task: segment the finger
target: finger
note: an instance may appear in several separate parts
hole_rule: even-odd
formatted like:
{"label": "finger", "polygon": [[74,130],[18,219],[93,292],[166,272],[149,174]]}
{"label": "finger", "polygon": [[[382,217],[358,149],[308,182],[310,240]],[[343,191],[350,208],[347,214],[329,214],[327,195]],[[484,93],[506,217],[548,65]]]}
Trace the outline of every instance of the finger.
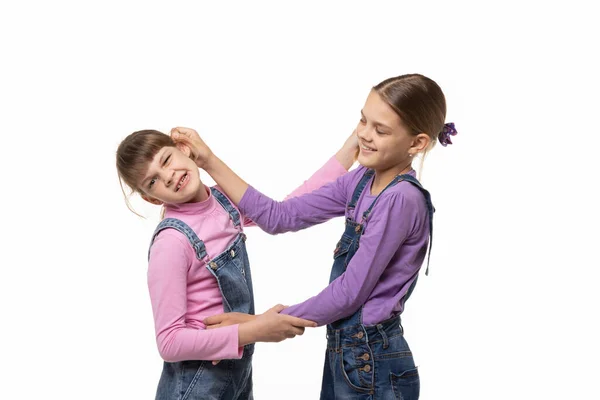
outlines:
{"label": "finger", "polygon": [[178,133],[183,136],[191,137],[194,132],[196,131],[190,128],[182,127],[176,127],[172,129],[172,133],[174,131]]}
{"label": "finger", "polygon": [[226,315],[224,314],[219,314],[217,315],[211,316],[204,319],[203,322],[206,325],[212,325],[219,324],[225,321],[226,317]]}
{"label": "finger", "polygon": [[287,307],[280,304],[275,305],[277,306],[272,307],[269,311],[273,311],[277,313],[279,313]]}
{"label": "finger", "polygon": [[292,325],[298,327],[317,327],[317,323],[315,322],[299,318],[290,316],[286,316],[286,322],[288,322]]}
{"label": "finger", "polygon": [[178,131],[175,131],[171,133],[171,137],[176,143],[178,142],[186,144],[191,143],[191,137]]}
{"label": "finger", "polygon": [[219,360],[214,360],[216,361],[212,361],[212,365],[216,365],[221,361]]}
{"label": "finger", "polygon": [[213,325],[207,325],[206,328],[207,330],[214,329],[218,328],[222,326],[222,324],[217,324]]}
{"label": "finger", "polygon": [[305,333],[305,328],[297,327],[292,327],[291,332],[295,335],[303,335],[304,331]]}

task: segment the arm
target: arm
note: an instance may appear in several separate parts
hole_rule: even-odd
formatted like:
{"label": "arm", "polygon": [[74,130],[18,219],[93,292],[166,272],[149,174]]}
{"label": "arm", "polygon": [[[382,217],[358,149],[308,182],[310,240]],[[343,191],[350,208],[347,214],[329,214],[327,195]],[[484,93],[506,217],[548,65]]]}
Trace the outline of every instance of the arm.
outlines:
{"label": "arm", "polygon": [[[335,157],[333,156],[318,170],[306,181],[285,198],[284,201],[291,198],[300,196],[304,194],[309,193],[321,187],[326,184],[336,180],[339,177],[348,172],[345,166],[339,160],[338,155],[345,152],[347,149],[342,148]],[[244,226],[254,226],[257,224],[244,214]]]}
{"label": "arm", "polygon": [[[185,148],[197,165],[209,173],[234,204],[238,205],[248,185],[227,166],[224,162],[214,155],[208,146],[204,143],[195,130],[188,128],[179,127],[171,129],[171,135],[178,147]],[[343,146],[335,155],[336,164],[332,159],[319,170],[306,182],[285,198],[295,197],[320,187],[347,172],[356,160],[358,152],[358,140],[355,130],[346,140]]]}
{"label": "arm", "polygon": [[192,262],[192,256],[189,244],[185,242],[175,234],[164,230],[156,239],[151,250],[148,271],[148,283],[155,324],[156,338],[159,352],[164,361],[173,362],[194,359],[224,359],[239,358],[243,355],[238,342],[238,325],[233,325],[213,330],[205,330],[188,327],[185,322],[187,307],[187,271]]}
{"label": "arm", "polygon": [[208,330],[188,327],[185,322],[187,307],[187,272],[194,256],[188,243],[176,235],[164,230],[156,239],[151,249],[148,273],[148,282],[155,323],[157,345],[161,356],[165,361],[172,362],[195,359],[203,360],[238,359],[242,357],[244,345],[257,342],[277,342],[302,334],[305,327],[315,327],[315,323],[279,313],[284,306],[277,306],[258,316],[254,316],[246,322]]}
{"label": "arm", "polygon": [[410,234],[416,217],[418,207],[400,193],[387,193],[380,197],[371,215],[370,219],[360,240],[360,246],[348,265],[345,273],[339,277],[317,295],[301,303],[285,309],[283,313],[315,321],[320,325],[324,325],[350,315],[366,302],[394,255]]}
{"label": "arm", "polygon": [[355,130],[347,139],[338,152],[323,166],[319,170],[313,174],[309,180],[304,182],[301,186],[296,189],[283,200],[286,200],[293,197],[297,197],[303,194],[309,193],[336,179],[346,173],[352,166],[355,163],[358,152],[358,140]]}
{"label": "arm", "polygon": [[302,196],[289,199],[283,202],[277,202],[262,194],[251,187],[246,190],[239,204],[240,210],[266,232],[270,234],[277,234],[292,231],[297,231],[326,221],[335,217],[344,215],[347,199],[346,186],[353,174],[349,173],[332,182],[308,194]]}
{"label": "arm", "polygon": [[[306,194],[299,198],[293,198],[279,204],[253,189],[248,191],[249,185],[238,176],[221,160],[209,149],[194,130],[186,128],[174,128],[171,133],[174,140],[180,145],[185,146],[191,150],[192,158],[196,160],[198,166],[206,170],[234,203],[240,206],[240,210],[264,230],[270,233],[278,233],[297,230],[326,221],[334,217],[344,215],[346,199],[346,186],[354,174],[347,174],[311,193]],[[249,191],[248,197],[244,195]]]}

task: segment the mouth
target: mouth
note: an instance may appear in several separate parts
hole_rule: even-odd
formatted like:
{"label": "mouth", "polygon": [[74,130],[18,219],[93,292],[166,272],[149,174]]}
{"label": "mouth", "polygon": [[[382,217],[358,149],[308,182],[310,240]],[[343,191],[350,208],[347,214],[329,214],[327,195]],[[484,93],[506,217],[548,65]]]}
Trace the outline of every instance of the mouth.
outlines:
{"label": "mouth", "polygon": [[371,148],[367,146],[363,143],[361,141],[360,146],[360,148],[365,151],[378,151],[375,149]]}
{"label": "mouth", "polygon": [[190,179],[188,173],[186,172],[180,179],[175,189],[175,192],[177,192],[181,189],[186,186]]}

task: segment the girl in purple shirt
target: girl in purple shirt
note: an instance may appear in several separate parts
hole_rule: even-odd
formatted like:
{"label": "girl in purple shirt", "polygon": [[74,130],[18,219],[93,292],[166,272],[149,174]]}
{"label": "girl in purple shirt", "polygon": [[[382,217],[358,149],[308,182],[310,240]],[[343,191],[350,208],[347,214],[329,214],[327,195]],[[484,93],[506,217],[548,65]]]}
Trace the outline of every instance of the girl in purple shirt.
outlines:
{"label": "girl in purple shirt", "polygon": [[[419,272],[431,243],[433,207],[429,193],[421,186],[412,167],[413,156],[427,153],[438,139],[444,147],[451,143],[450,136],[457,134],[452,123],[445,124],[446,104],[442,89],[432,80],[416,73],[387,79],[372,88],[363,107],[357,129],[360,147],[358,158],[360,167],[311,193],[281,202],[272,200],[251,187],[235,174],[204,144],[195,131],[185,128],[176,128],[171,132],[174,140],[190,148],[198,166],[206,170],[239,208],[264,230],[273,234],[303,229],[338,216],[345,216],[345,229],[334,250],[334,260],[329,285],[314,297],[286,309],[282,313],[315,321],[320,325],[327,325],[327,348],[321,394],[321,399],[419,399],[419,376],[409,347],[404,337],[400,319],[405,303],[415,286]],[[236,314],[210,317],[205,323],[224,325],[235,323]]]}

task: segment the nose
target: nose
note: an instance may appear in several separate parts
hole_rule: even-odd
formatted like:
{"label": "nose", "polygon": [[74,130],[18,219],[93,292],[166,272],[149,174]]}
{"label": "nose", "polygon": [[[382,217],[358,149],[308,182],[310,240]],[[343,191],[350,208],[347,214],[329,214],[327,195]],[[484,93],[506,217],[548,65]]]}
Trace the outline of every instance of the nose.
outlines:
{"label": "nose", "polygon": [[164,182],[165,186],[168,187],[172,184],[174,179],[175,171],[171,170],[165,170],[162,172],[162,176],[161,178]]}
{"label": "nose", "polygon": [[371,135],[371,129],[368,128],[370,127],[364,126],[361,126],[357,127],[357,135],[359,139],[366,142],[370,142],[372,140]]}

